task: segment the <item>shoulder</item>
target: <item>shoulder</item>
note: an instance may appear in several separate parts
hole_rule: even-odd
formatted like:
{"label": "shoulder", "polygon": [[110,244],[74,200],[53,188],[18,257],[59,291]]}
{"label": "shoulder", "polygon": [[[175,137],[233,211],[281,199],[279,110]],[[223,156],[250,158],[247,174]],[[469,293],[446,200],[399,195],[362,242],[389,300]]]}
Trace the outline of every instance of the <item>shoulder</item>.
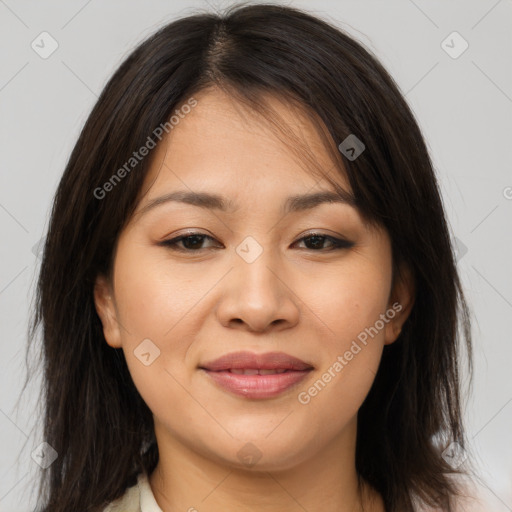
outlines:
{"label": "shoulder", "polygon": [[116,500],[108,504],[106,508],[103,509],[103,512],[140,512],[140,492],[137,484],[126,490],[124,494]]}
{"label": "shoulder", "polygon": [[162,512],[155,499],[150,486],[147,475],[144,473],[140,473],[136,484],[126,490],[124,494],[116,500],[107,505],[107,507],[103,509],[103,512]]}

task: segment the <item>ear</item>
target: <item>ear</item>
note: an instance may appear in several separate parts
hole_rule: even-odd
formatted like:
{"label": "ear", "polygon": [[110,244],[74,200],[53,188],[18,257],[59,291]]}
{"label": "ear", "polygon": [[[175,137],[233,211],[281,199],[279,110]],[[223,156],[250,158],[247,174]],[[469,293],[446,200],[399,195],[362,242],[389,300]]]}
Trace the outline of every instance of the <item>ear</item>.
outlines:
{"label": "ear", "polygon": [[415,293],[415,285],[412,273],[408,266],[403,265],[396,274],[390,295],[386,316],[390,319],[386,325],[385,330],[385,345],[393,343],[399,336],[403,326],[411,311],[414,303]]}
{"label": "ear", "polygon": [[103,331],[105,339],[110,346],[114,348],[122,348],[121,335],[117,318],[117,311],[113,296],[113,290],[109,280],[103,275],[99,275],[96,279],[94,287],[94,297],[95,307],[103,326]]}

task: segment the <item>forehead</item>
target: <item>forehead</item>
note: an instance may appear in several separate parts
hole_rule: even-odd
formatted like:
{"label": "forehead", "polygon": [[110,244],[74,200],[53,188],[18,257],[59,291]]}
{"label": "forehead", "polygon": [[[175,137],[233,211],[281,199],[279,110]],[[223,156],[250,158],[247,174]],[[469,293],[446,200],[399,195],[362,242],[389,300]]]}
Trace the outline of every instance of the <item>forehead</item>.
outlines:
{"label": "forehead", "polygon": [[[158,194],[178,188],[194,191],[205,190],[223,190],[228,196],[230,189],[236,197],[242,192],[249,195],[252,188],[257,193],[274,196],[281,190],[285,193],[303,193],[314,188],[324,190],[333,188],[321,175],[326,174],[349,192],[348,181],[327,148],[318,131],[303,109],[270,95],[265,96],[265,113],[262,115],[219,89],[211,89],[192,95],[197,103],[193,108],[175,118],[176,123],[155,150],[151,167],[146,177],[144,189],[147,193],[146,201]],[[180,115],[179,105],[174,111]]]}

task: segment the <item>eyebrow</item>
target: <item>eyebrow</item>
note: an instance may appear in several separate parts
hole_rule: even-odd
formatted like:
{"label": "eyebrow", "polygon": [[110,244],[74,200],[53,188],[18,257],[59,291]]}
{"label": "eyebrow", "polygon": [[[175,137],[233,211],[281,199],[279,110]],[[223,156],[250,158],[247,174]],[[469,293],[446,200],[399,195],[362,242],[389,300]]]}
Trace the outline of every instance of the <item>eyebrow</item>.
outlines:
{"label": "eyebrow", "polygon": [[[207,209],[225,212],[233,212],[238,209],[237,205],[230,200],[220,195],[203,192],[181,191],[176,191],[156,198],[147,203],[138,213],[140,216],[152,209],[160,205],[170,202],[176,202],[183,203]],[[282,209],[283,214],[308,210],[326,203],[337,203],[346,204],[356,209],[356,200],[351,194],[341,189],[339,192],[329,191],[325,191],[308,194],[290,196],[286,200]]]}

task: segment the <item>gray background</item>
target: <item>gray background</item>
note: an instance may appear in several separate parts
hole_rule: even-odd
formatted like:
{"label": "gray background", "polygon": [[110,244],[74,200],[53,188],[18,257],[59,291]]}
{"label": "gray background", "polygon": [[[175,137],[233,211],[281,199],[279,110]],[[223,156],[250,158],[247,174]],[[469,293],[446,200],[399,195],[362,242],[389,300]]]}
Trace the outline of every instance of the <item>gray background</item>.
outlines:
{"label": "gray background", "polygon": [[[458,265],[474,315],[475,365],[474,391],[467,401],[468,432],[482,480],[479,490],[489,512],[512,511],[512,382],[511,375],[512,346],[508,321],[512,315],[512,236],[512,179],[511,164],[512,118],[512,2],[507,0],[455,1],[398,0],[388,1],[288,1],[293,6],[305,8],[338,24],[373,51],[395,78],[415,113],[426,138],[440,181],[450,223],[460,248]],[[45,234],[52,197],[78,133],[103,86],[124,57],[145,37],[170,20],[208,6],[204,1],[61,1],[39,2],[0,0],[0,132],[1,148],[0,171],[0,258],[0,349],[0,511],[30,511],[34,504],[36,466],[30,452],[43,441],[34,411],[39,382],[37,376],[16,408],[25,370],[26,325],[38,264],[34,247]],[[455,30],[470,44],[467,50],[455,59],[448,55],[440,44]],[[41,58],[30,45],[45,30],[59,43],[56,51],[46,59]],[[218,1],[209,4],[222,9],[229,3]],[[456,52],[462,42],[448,42]]]}

